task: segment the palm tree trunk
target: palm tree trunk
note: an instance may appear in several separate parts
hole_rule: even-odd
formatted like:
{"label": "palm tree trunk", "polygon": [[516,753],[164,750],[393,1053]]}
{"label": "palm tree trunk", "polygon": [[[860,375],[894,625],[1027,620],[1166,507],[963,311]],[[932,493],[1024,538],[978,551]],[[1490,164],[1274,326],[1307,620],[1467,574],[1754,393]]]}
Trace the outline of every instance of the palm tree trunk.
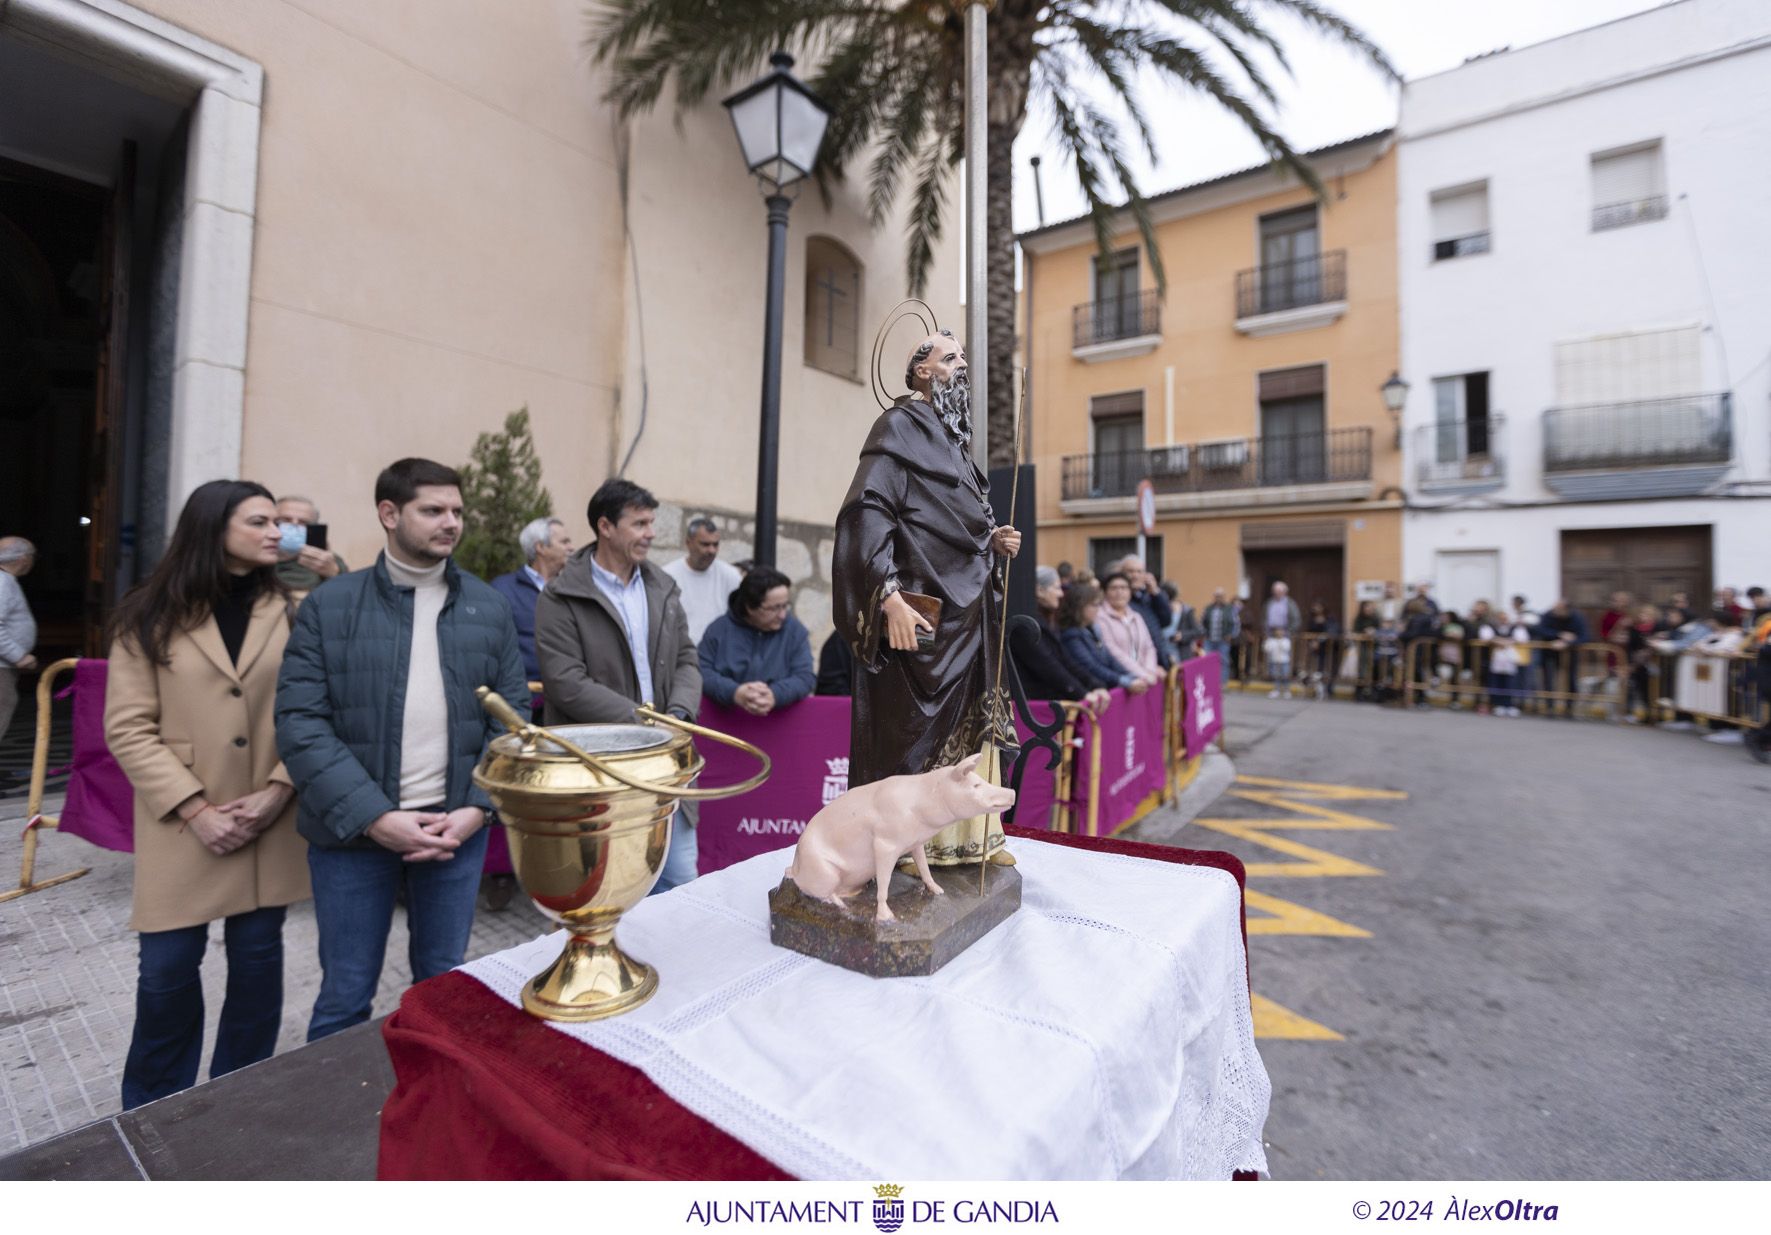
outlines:
{"label": "palm tree trunk", "polygon": [[1031,83],[1031,43],[996,25],[991,42],[990,93],[987,110],[987,263],[989,388],[987,414],[989,463],[994,467],[1014,464],[1016,400],[1019,378],[1015,370],[1016,336],[1015,242],[1013,218],[1013,146],[1024,119]]}

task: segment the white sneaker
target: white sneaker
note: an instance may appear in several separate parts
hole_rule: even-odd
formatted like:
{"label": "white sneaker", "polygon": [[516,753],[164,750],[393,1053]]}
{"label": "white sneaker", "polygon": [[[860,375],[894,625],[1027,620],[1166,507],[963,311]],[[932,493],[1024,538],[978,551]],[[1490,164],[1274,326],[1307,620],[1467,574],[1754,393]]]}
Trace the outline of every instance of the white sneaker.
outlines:
{"label": "white sneaker", "polygon": [[1719,744],[1742,744],[1744,740],[1744,734],[1738,729],[1728,729],[1704,735],[1703,741]]}
{"label": "white sneaker", "polygon": [[1267,697],[1270,699],[1276,699],[1280,698],[1281,693],[1279,689],[1275,688],[1269,692]]}
{"label": "white sneaker", "polygon": [[1506,714],[1510,717],[1517,718],[1522,716],[1522,713],[1520,709],[1516,707],[1509,707]]}
{"label": "white sneaker", "polygon": [[1696,726],[1694,722],[1674,720],[1661,723],[1660,727],[1665,730],[1677,732],[1686,732],[1695,730]]}

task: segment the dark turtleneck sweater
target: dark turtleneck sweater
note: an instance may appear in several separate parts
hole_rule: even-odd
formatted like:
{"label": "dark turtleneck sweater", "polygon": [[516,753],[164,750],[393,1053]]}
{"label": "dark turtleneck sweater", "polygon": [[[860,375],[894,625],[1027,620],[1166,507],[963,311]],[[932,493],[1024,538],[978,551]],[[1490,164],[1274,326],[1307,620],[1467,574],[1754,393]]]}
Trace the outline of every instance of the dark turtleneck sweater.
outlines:
{"label": "dark turtleneck sweater", "polygon": [[256,571],[245,575],[230,575],[228,589],[216,603],[213,612],[222,640],[232,662],[237,665],[238,659],[254,605],[259,583]]}

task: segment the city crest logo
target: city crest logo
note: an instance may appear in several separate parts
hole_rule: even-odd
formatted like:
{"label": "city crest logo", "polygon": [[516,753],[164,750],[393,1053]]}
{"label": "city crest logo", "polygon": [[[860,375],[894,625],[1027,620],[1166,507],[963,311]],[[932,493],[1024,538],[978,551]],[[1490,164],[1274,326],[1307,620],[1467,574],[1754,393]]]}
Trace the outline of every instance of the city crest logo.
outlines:
{"label": "city crest logo", "polygon": [[874,1187],[876,1198],[873,1203],[872,1216],[875,1227],[886,1235],[896,1232],[902,1224],[904,1216],[903,1187],[895,1184],[881,1184]]}

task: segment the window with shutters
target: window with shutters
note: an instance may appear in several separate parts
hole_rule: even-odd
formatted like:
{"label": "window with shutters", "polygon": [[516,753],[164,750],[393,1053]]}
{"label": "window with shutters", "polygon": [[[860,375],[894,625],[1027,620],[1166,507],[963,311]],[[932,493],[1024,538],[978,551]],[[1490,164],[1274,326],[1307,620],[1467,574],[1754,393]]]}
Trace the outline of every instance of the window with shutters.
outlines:
{"label": "window with shutters", "polygon": [[1437,190],[1430,197],[1430,206],[1433,261],[1439,261],[1488,252],[1490,248],[1490,225],[1487,181]]}
{"label": "window with shutters", "polygon": [[862,264],[840,243],[828,237],[814,236],[807,239],[805,301],[804,362],[809,366],[853,380],[859,380],[859,330],[863,277]]}
{"label": "window with shutters", "polygon": [[1319,483],[1326,479],[1325,392],[1325,368],[1320,364],[1260,373],[1258,380],[1260,404],[1260,483],[1271,485]]}
{"label": "window with shutters", "polygon": [[1489,402],[1489,373],[1479,372],[1434,379],[1435,406],[1434,443],[1434,462],[1445,465],[1461,464],[1467,461],[1485,459],[1489,456],[1492,431]]}
{"label": "window with shutters", "polygon": [[1149,459],[1145,450],[1143,396],[1142,391],[1094,397],[1090,403],[1093,455],[1093,490],[1097,496],[1123,496],[1134,492],[1149,470]]}
{"label": "window with shutters", "polygon": [[1668,210],[1660,141],[1653,141],[1596,153],[1591,158],[1593,213],[1591,230],[1600,231],[1666,218]]}

